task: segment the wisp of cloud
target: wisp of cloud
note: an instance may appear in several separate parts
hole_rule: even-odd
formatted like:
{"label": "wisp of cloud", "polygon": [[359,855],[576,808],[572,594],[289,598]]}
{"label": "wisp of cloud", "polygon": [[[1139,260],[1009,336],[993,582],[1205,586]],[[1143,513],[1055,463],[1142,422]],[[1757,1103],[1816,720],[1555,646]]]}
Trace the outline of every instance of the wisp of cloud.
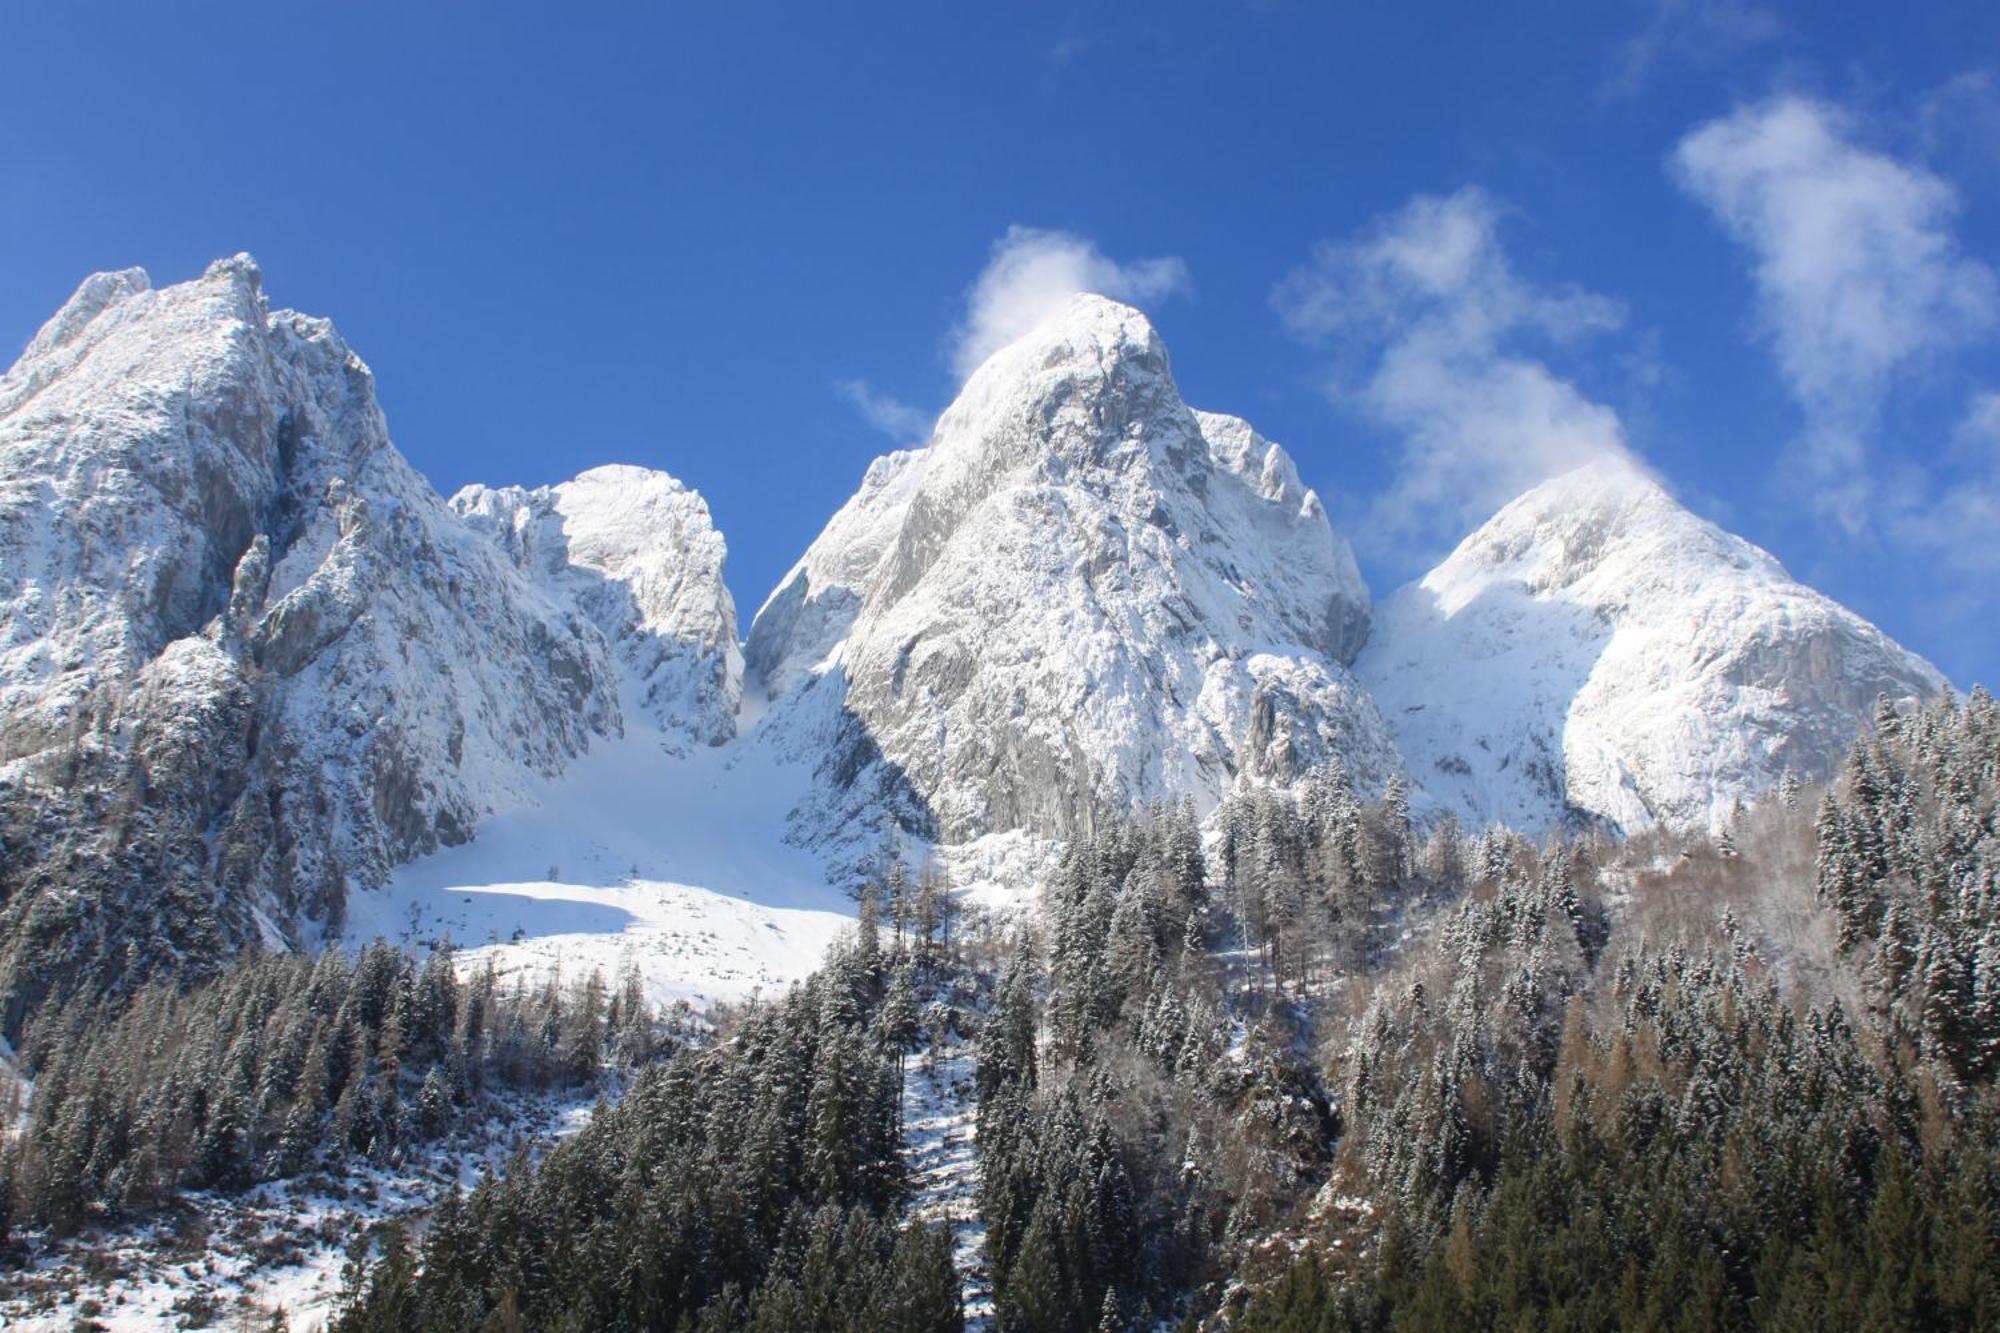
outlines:
{"label": "wisp of cloud", "polygon": [[1540,480],[1607,455],[1633,462],[1617,412],[1590,399],[1529,351],[1537,345],[1562,345],[1621,326],[1624,313],[1614,301],[1576,289],[1543,290],[1517,276],[1500,240],[1501,205],[1482,190],[1470,186],[1447,196],[1418,196],[1349,240],[1320,243],[1309,261],[1277,284],[1273,301],[1292,332],[1332,352],[1336,365],[1329,393],[1400,434],[1401,452],[1395,480],[1375,502],[1358,535],[1369,545],[1402,547],[1455,536]]}
{"label": "wisp of cloud", "polygon": [[994,244],[989,261],[968,292],[968,309],[951,337],[951,362],[961,381],[995,351],[1027,333],[1058,312],[1074,294],[1089,292],[1133,304],[1149,304],[1192,293],[1187,265],[1178,257],[1160,257],[1121,263],[1104,255],[1091,240],[1066,232],[1013,226]]}
{"label": "wisp of cloud", "polygon": [[1678,144],[1669,162],[1671,174],[1753,257],[1759,319],[1788,387],[1806,415],[1806,435],[1796,455],[1819,507],[1851,532],[1865,531],[1877,500],[1866,449],[1893,376],[1994,326],[2000,315],[2000,281],[1988,266],[1964,254],[1951,230],[1959,199],[1950,184],[1923,168],[1859,145],[1851,118],[1832,105],[1788,94],[1745,107],[1695,128]]}

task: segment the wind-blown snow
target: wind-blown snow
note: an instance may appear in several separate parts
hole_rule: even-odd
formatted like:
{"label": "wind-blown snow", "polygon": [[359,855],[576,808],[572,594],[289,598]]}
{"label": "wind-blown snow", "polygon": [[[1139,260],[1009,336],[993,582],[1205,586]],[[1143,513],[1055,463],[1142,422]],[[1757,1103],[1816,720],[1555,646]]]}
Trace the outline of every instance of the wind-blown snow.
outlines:
{"label": "wind-blown snow", "polygon": [[1355,667],[1393,728],[1416,783],[1463,819],[1538,831],[1581,813],[1631,833],[1653,825],[1704,826],[1726,820],[1734,804],[1776,784],[1789,767],[1802,778],[1824,773],[1870,720],[1877,697],[1928,696],[1945,686],[1937,670],[1852,613],[1791,579],[1775,557],[1693,515],[1630,465],[1608,459],[1544,483],[1507,506],[1419,582],[1398,591],[1380,607],[1375,634]]}

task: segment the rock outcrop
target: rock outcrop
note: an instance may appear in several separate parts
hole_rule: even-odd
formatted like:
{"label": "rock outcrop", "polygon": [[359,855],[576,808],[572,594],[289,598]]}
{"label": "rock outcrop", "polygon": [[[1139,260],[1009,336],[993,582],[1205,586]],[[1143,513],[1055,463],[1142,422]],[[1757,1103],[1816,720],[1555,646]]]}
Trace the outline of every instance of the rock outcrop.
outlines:
{"label": "rock outcrop", "polygon": [[483,814],[515,797],[533,775],[554,773],[620,721],[606,638],[576,611],[554,605],[491,544],[469,531],[391,445],[368,370],[325,321],[268,307],[255,264],[239,255],[191,282],[155,291],[140,270],[93,276],[44,328],[0,385],[0,809],[4,813],[0,969],[8,1025],[35,995],[164,963],[196,962],[249,939],[302,941],[339,922],[347,889],[376,882],[396,863],[469,837]]}
{"label": "rock outcrop", "polygon": [[645,709],[669,743],[720,745],[735,737],[743,671],[734,604],[723,578],[726,547],[701,496],[662,471],[615,464],[593,469],[564,484],[533,489],[468,486],[453,497],[450,506],[467,524],[495,543],[554,604],[573,609],[603,633],[636,694],[632,705]]}

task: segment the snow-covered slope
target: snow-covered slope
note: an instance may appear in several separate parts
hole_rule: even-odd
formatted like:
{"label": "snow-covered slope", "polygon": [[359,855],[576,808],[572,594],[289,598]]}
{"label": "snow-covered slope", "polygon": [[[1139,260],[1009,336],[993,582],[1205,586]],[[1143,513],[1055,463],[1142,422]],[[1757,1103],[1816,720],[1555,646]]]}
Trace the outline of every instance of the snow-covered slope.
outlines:
{"label": "snow-covered slope", "polygon": [[486,820],[471,843],[443,850],[399,868],[383,890],[356,895],[349,936],[356,945],[378,935],[421,947],[449,937],[461,946],[460,964],[474,970],[491,958],[504,976],[580,978],[597,969],[609,980],[634,965],[654,1002],[741,1000],[760,990],[769,995],[817,970],[831,941],[853,923],[853,903],[827,880],[818,859],[785,843],[785,816],[811,771],[775,765],[763,753],[738,746],[692,746],[633,707],[623,736],[599,743],[558,777],[538,780],[525,801]]}
{"label": "snow-covered slope", "polygon": [[267,307],[255,264],[242,256],[214,264],[199,280],[155,291],[138,269],[89,278],[0,383],[0,803],[6,846],[0,964],[10,1023],[31,996],[87,972],[211,952],[258,933],[304,939],[341,914],[347,886],[380,883],[397,862],[470,837],[478,821],[618,727],[616,676],[603,635],[579,615],[552,604],[489,543],[468,530],[390,444],[369,371],[325,321]]}
{"label": "snow-covered slope", "polygon": [[1824,772],[1868,723],[1878,696],[1926,696],[1945,685],[1938,671],[1857,616],[1793,580],[1771,555],[1693,515],[1628,464],[1604,460],[1551,480],[1510,503],[1419,582],[1399,590],[1378,609],[1375,633],[1355,667],[1395,732],[1416,783],[1463,819],[1540,830],[1581,813],[1633,832],[1655,824],[1704,825],[1726,818],[1734,803],[1776,784],[1788,767],[1802,777]]}
{"label": "snow-covered slope", "polygon": [[1211,802],[1240,776],[1283,781],[1326,755],[1341,755],[1365,785],[1379,785],[1396,765],[1385,727],[1345,667],[1366,636],[1369,599],[1351,558],[1285,453],[1233,418],[1192,413],[1181,401],[1162,342],[1140,312],[1095,296],[1079,296],[1055,319],[988,360],[942,417],[926,450],[881,461],[758,616],[746,651],[756,687],[777,695],[758,741],[804,757],[822,756],[823,800],[802,813],[799,831],[809,838],[900,792],[946,842],[1017,828],[1057,837],[1153,799],[1187,793]]}
{"label": "snow-covered slope", "polygon": [[595,468],[559,486],[537,488],[468,486],[450,500],[455,513],[498,545],[557,605],[571,607],[595,625],[613,646],[621,672],[637,685],[637,700],[672,747],[721,744],[734,736],[743,673],[734,603],[722,577],[726,547],[701,496],[662,471],[617,465]]}

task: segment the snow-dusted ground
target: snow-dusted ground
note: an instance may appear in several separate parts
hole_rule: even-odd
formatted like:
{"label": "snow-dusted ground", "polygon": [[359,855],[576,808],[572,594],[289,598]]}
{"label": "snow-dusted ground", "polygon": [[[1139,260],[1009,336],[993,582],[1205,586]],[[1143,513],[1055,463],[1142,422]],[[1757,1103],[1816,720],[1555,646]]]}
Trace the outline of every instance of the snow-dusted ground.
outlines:
{"label": "snow-dusted ground", "polygon": [[912,1191],[909,1214],[915,1221],[947,1221],[953,1230],[967,1329],[983,1331],[991,1327],[993,1307],[984,1258],[985,1228],[977,1209],[980,1169],[976,1140],[975,1053],[970,1045],[933,1045],[906,1061],[901,1101],[905,1159],[910,1171]]}
{"label": "snow-dusted ground", "polygon": [[121,1331],[187,1327],[261,1327],[280,1310],[293,1333],[325,1328],[341,1289],[349,1242],[374,1223],[426,1210],[455,1185],[468,1191],[485,1173],[499,1169],[523,1143],[537,1153],[586,1124],[595,1104],[589,1099],[513,1098],[500,1132],[476,1131],[456,1136],[398,1166],[353,1165],[228,1195],[198,1193],[185,1196],[188,1211],[170,1212],[145,1223],[98,1236],[80,1236],[41,1251],[34,1266],[8,1274],[0,1304],[0,1328],[53,1333],[94,1326]]}
{"label": "snow-dusted ground", "polygon": [[503,976],[543,977],[555,970],[574,979],[601,968],[609,982],[630,962],[638,965],[654,1003],[735,1001],[800,980],[818,966],[827,947],[852,920],[853,903],[828,883],[818,858],[784,844],[784,816],[809,772],[774,760],[767,749],[740,742],[673,756],[641,708],[629,707],[624,737],[600,742],[560,777],[542,782],[527,801],[482,823],[474,841],[407,865],[381,890],[353,895],[347,939],[357,944],[379,936],[420,948],[448,937],[461,948],[461,967],[478,968],[491,956]]}
{"label": "snow-dusted ground", "polygon": [[1058,840],[1037,836],[1025,830],[1018,829],[989,834],[961,844],[933,847],[930,852],[943,873],[961,910],[983,912],[1002,919],[1013,919],[1032,909],[1038,900],[1037,890],[1056,862],[1062,845]]}

